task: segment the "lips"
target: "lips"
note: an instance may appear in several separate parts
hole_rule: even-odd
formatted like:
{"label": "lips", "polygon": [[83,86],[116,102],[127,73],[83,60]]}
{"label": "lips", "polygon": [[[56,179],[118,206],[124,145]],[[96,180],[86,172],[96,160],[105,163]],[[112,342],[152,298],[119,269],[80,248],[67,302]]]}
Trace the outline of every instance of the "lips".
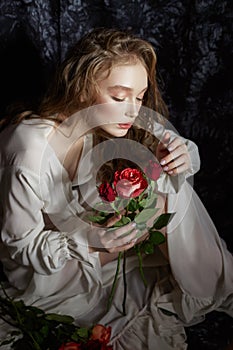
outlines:
{"label": "lips", "polygon": [[122,129],[128,129],[133,125],[130,123],[121,123],[117,125]]}

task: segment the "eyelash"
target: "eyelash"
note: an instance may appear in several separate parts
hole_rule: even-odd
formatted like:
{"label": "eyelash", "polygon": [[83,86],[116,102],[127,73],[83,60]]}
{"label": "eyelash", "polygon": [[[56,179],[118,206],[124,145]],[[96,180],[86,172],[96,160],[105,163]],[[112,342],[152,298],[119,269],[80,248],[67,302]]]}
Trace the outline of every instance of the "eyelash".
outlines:
{"label": "eyelash", "polygon": [[114,96],[111,96],[113,100],[117,101],[118,102],[123,102],[124,100],[125,99],[121,99]]}
{"label": "eyelash", "polygon": [[[122,99],[118,98],[114,96],[111,96],[113,100],[114,100],[118,102],[124,102],[124,98]],[[143,100],[143,98],[136,98],[137,101],[142,102]]]}

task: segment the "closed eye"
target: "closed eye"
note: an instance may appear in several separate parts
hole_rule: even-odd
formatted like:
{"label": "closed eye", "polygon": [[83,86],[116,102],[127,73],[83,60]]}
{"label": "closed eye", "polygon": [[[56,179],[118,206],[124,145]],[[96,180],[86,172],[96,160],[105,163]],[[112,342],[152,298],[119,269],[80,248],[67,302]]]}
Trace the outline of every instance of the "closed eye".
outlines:
{"label": "closed eye", "polygon": [[113,96],[111,96],[112,99],[118,102],[123,102],[124,100],[124,98],[120,98]]}

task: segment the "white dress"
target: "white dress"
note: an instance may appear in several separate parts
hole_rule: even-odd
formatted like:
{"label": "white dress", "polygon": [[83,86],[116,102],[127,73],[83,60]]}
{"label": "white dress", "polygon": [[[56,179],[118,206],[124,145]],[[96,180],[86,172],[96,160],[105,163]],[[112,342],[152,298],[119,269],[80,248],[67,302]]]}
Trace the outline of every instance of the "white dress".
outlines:
{"label": "white dress", "polygon": [[[106,314],[106,301],[109,295],[116,267],[116,260],[101,267],[98,253],[89,253],[87,244],[88,226],[81,220],[75,220],[86,212],[77,188],[84,194],[87,185],[92,176],[91,164],[86,164],[81,177],[75,177],[72,183],[57,155],[48,143],[48,138],[53,128],[53,122],[33,119],[22,122],[17,126],[10,126],[1,133],[0,144],[1,233],[0,256],[10,283],[8,293],[24,299],[26,303],[35,305],[49,311],[72,315],[79,325],[89,326],[96,322],[112,326],[112,337],[111,342],[115,350],[146,349],[152,350],[187,349],[184,327],[201,321],[206,313],[215,310],[225,311],[233,317],[233,259],[225,244],[220,238],[205,208],[185,177],[177,190],[174,179],[164,173],[159,180],[159,190],[168,194],[168,211],[176,213],[167,228],[167,239],[170,265],[158,248],[155,253],[144,258],[144,270],[149,286],[145,289],[138,270],[138,259],[134,256],[127,257],[127,277],[128,289],[126,306],[127,310],[126,317],[121,314],[123,295],[122,273],[120,273],[116,292],[111,309]],[[185,139],[192,161],[192,167],[186,177],[199,169],[199,159],[196,145]],[[92,147],[92,135],[85,136],[82,154],[82,160]],[[50,225],[52,220],[57,229]],[[2,335],[5,328],[2,324]]]}

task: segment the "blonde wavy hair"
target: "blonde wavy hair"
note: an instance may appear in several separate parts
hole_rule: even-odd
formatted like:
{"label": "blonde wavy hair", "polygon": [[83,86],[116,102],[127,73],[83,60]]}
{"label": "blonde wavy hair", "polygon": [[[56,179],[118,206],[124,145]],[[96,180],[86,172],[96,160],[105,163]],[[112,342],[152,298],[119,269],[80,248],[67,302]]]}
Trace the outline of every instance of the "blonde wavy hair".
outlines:
{"label": "blonde wavy hair", "polygon": [[[55,115],[57,122],[61,122],[68,117],[76,112],[92,105],[95,101],[97,93],[97,79],[105,72],[110,72],[112,67],[116,65],[135,63],[138,60],[142,63],[147,72],[148,78],[148,88],[143,100],[143,105],[157,112],[166,117],[168,116],[168,111],[159,91],[156,79],[156,65],[157,59],[154,49],[150,43],[128,32],[105,28],[98,28],[93,30],[80,39],[70,50],[66,58],[58,69],[42,102],[36,111],[40,118],[49,118]],[[20,114],[16,120],[19,120],[29,116],[32,111],[27,111]]]}
{"label": "blonde wavy hair", "polygon": [[167,117],[167,109],[163,101],[156,82],[156,55],[151,44],[129,33],[113,29],[99,28],[92,31],[79,40],[75,46],[69,51],[67,56],[57,73],[48,94],[42,103],[38,111],[41,117],[47,117],[59,113],[63,114],[63,118],[66,118],[79,110],[90,106],[94,104],[97,93],[97,80],[102,74],[106,72],[110,73],[112,67],[116,65],[129,64],[139,60],[146,69],[148,77],[148,88],[143,101],[143,105]]}
{"label": "blonde wavy hair", "polygon": [[[98,91],[97,80],[104,74],[110,74],[111,68],[116,65],[127,64],[132,64],[140,61],[145,68],[148,76],[148,88],[144,96],[142,105],[153,111],[157,112],[164,117],[168,117],[168,111],[159,91],[156,79],[156,66],[157,60],[155,52],[150,43],[126,31],[121,31],[116,29],[98,28],[93,30],[80,39],[70,51],[58,70],[49,88],[36,113],[39,118],[52,119],[60,123],[73,114],[94,104]],[[154,151],[157,144],[155,137],[146,131],[134,126],[127,133],[126,138],[135,140],[145,145]],[[2,121],[2,128],[11,123],[18,123],[23,119],[31,117],[33,111],[26,111],[10,119]],[[96,132],[95,137],[95,143],[98,143],[108,136]]]}

